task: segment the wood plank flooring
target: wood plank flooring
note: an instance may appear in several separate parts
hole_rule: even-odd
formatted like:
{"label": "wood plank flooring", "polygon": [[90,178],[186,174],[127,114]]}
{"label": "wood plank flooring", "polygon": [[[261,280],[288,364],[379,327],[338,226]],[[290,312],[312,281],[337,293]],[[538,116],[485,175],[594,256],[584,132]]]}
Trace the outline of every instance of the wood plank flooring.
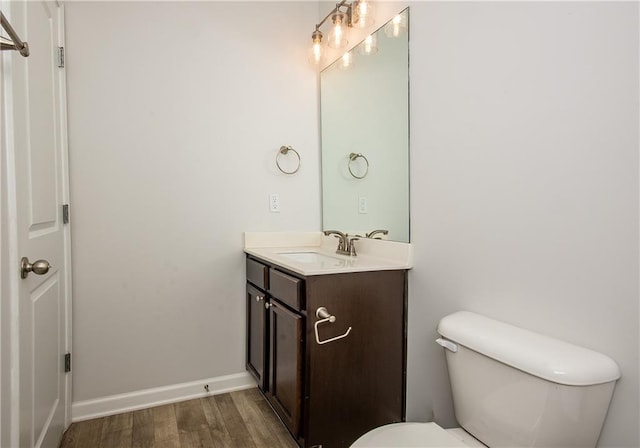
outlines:
{"label": "wood plank flooring", "polygon": [[64,435],[60,448],[259,448],[298,448],[296,444],[288,432],[258,390],[254,388],[182,402],[75,423],[71,425]]}

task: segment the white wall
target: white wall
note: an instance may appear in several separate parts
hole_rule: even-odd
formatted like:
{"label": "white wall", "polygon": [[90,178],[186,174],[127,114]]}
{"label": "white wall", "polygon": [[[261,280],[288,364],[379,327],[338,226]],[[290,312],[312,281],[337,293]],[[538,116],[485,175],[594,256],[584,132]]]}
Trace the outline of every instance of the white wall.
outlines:
{"label": "white wall", "polygon": [[449,313],[464,308],[603,352],[616,360],[622,371],[599,446],[639,447],[638,335],[638,51],[638,3],[539,2],[453,3],[428,2],[411,4],[411,232],[415,257],[410,279],[409,316],[408,417],[418,421],[432,418],[447,426],[455,424],[442,349],[434,343],[437,320]]}
{"label": "white wall", "polygon": [[[74,401],[244,371],[244,271],[240,237],[243,230],[315,230],[320,227],[316,81],[304,62],[312,24],[317,21],[318,5],[290,2],[269,4],[193,3],[87,4],[71,2],[67,7],[68,76],[74,266]],[[411,212],[415,267],[410,275],[408,417],[415,420],[435,419],[447,427],[455,424],[442,349],[432,342],[438,319],[457,309],[469,309],[607,353],[623,369],[601,441],[601,447],[639,446],[638,425],[638,5],[633,3],[414,3],[411,8]],[[294,178],[277,174],[273,160],[277,147],[289,143],[302,153],[303,167]],[[278,216],[267,212],[267,192],[280,192],[283,211]],[[401,10],[407,3],[381,4],[379,11]]]}
{"label": "white wall", "polygon": [[[70,2],[67,6],[67,61],[74,276],[73,402],[149,388],[244,372],[245,327],[243,231],[320,230],[317,80],[313,69],[306,64],[307,37],[319,11],[316,3],[131,2]],[[302,167],[296,176],[283,176],[275,166],[276,150],[282,145],[291,145],[301,154]],[[281,214],[268,213],[268,196],[272,192],[281,194]]]}

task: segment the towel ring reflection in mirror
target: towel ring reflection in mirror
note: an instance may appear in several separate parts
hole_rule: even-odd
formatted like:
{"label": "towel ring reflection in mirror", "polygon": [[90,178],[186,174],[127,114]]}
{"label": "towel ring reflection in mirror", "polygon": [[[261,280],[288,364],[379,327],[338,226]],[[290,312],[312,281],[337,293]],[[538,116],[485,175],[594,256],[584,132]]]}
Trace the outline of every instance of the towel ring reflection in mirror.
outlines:
{"label": "towel ring reflection in mirror", "polygon": [[[349,172],[354,178],[358,179],[362,179],[366,177],[368,173],[369,168],[369,164],[368,160],[363,154],[359,153],[350,153],[349,157],[348,168]],[[360,158],[364,159],[365,164],[365,169],[363,174],[359,175],[355,174],[352,168],[352,161],[353,163],[356,159]]]}
{"label": "towel ring reflection in mirror", "polygon": [[[281,146],[276,156],[276,164],[279,170],[283,173],[289,175],[295,174],[299,170],[301,161],[299,153],[294,149],[290,146]],[[291,171],[285,171],[280,164],[280,159],[279,161],[281,155],[287,155],[289,151],[293,152],[297,158],[296,168]]]}

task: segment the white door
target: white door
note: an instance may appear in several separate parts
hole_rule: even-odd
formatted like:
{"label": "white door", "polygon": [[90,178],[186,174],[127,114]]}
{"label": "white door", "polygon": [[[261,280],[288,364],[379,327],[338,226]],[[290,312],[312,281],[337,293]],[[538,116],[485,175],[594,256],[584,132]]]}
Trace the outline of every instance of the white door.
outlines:
{"label": "white door", "polygon": [[12,52],[9,86],[6,90],[10,107],[7,118],[12,124],[13,140],[12,149],[15,165],[16,252],[20,258],[25,257],[32,263],[43,259],[51,265],[46,273],[31,272],[21,279],[20,270],[16,268],[17,292],[18,330],[13,333],[17,336],[18,370],[18,446],[23,447],[57,447],[68,419],[69,384],[64,367],[64,355],[67,350],[69,290],[68,229],[62,218],[62,206],[67,193],[65,180],[67,175],[64,87],[64,70],[58,67],[58,49],[62,36],[62,11],[56,2],[24,1],[10,3],[10,21],[19,36],[29,44],[30,56],[24,59],[18,52]]}

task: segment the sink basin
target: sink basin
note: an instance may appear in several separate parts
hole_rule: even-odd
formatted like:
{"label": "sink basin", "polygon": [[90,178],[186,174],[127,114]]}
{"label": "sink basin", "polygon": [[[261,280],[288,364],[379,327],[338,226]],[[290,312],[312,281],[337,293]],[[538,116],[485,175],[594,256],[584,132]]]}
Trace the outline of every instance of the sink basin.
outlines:
{"label": "sink basin", "polygon": [[295,261],[301,263],[308,263],[329,264],[339,266],[345,264],[345,260],[339,258],[333,257],[315,252],[283,252],[278,254],[292,261]]}

